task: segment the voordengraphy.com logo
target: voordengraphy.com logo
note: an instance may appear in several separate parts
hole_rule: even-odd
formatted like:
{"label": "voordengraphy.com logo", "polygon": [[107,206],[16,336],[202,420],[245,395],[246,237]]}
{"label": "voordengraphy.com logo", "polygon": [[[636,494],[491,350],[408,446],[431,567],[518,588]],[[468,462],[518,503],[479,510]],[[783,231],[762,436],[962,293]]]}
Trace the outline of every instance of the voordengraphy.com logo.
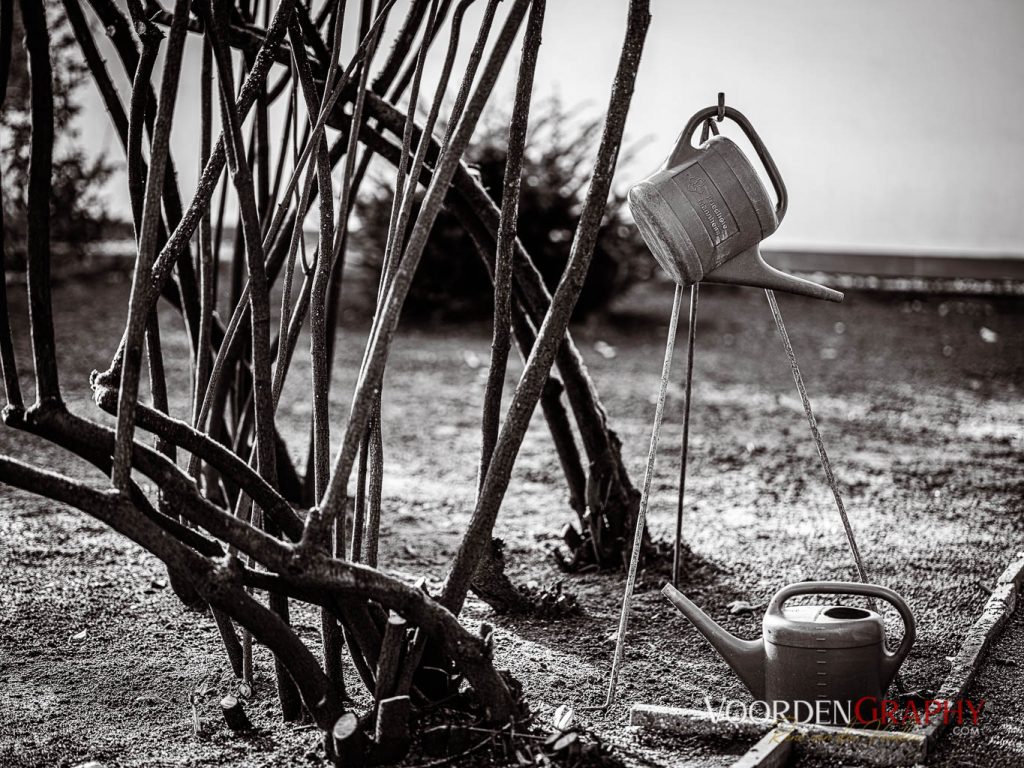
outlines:
{"label": "voordengraphy.com logo", "polygon": [[866,696],[854,701],[810,700],[780,701],[756,701],[752,702],[730,699],[722,700],[716,707],[708,695],[703,698],[710,718],[715,721],[737,722],[750,719],[785,720],[801,723],[830,724],[845,724],[877,727],[938,724],[978,726],[985,704],[984,700],[959,699],[955,700],[932,699],[900,701]]}

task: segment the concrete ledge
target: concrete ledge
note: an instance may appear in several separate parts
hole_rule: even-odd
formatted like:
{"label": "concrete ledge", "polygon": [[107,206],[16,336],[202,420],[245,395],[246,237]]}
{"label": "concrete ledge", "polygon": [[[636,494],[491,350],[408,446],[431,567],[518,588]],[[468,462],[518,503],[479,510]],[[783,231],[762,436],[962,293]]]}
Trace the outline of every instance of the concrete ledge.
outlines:
{"label": "concrete ledge", "polygon": [[[926,737],[917,733],[872,730],[802,723],[784,723],[764,718],[724,718],[708,711],[649,705],[633,705],[630,714],[630,724],[638,727],[665,730],[684,735],[713,735],[720,738],[762,738],[754,748],[756,757],[760,759],[773,740],[784,737],[790,748],[798,746],[801,752],[843,760],[855,760],[881,766],[913,765],[922,762],[926,753]],[[745,766],[774,765],[770,762],[743,763],[745,756],[737,765]]]}
{"label": "concrete ledge", "polygon": [[1018,553],[1014,561],[1010,563],[998,578],[997,584],[1014,584],[1019,591],[1024,584],[1024,552]]}
{"label": "concrete ledge", "polygon": [[768,262],[784,271],[821,272],[881,277],[897,277],[931,279],[1016,280],[1024,280],[1024,254],[986,255],[963,255],[920,252],[911,253],[855,252],[820,250],[775,249],[767,248],[764,254]]}
{"label": "concrete ledge", "polygon": [[758,738],[778,725],[777,721],[765,718],[728,718],[716,716],[708,711],[656,705],[634,704],[630,710],[630,725],[648,729],[671,731],[679,734],[741,739]]}
{"label": "concrete ledge", "polygon": [[[974,680],[989,647],[1016,609],[1024,579],[1024,556],[1019,554],[1001,574],[981,614],[968,631],[961,649],[951,662],[951,669],[935,698],[953,702],[963,698]],[[940,721],[926,726],[915,728],[913,732],[925,736],[929,750],[933,748],[949,724]]]}
{"label": "concrete ledge", "polygon": [[788,763],[792,751],[795,733],[793,729],[775,728],[766,734],[731,767],[734,768],[780,768]]}

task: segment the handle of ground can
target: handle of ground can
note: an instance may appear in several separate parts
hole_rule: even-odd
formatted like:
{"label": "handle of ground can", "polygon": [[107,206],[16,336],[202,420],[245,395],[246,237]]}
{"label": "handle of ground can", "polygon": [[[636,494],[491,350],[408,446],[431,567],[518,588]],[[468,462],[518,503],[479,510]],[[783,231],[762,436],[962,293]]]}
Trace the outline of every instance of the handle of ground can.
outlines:
{"label": "handle of ground can", "polygon": [[904,625],[904,634],[900,645],[895,652],[885,651],[882,664],[884,672],[883,677],[886,688],[892,680],[916,639],[916,623],[910,608],[899,594],[885,587],[857,582],[801,582],[786,586],[779,590],[768,605],[766,614],[781,614],[782,605],[792,597],[809,594],[837,594],[858,595],[882,599],[894,606],[899,613]]}

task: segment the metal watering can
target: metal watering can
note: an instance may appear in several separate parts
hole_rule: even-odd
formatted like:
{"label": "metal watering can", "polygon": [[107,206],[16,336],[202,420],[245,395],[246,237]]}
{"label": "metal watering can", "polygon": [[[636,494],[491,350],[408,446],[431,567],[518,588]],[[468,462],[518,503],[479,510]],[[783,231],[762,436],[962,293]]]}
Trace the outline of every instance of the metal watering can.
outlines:
{"label": "metal watering can", "polygon": [[[800,710],[821,717],[823,722],[846,723],[860,700],[869,696],[872,708],[881,700],[915,640],[915,621],[909,608],[898,594],[882,586],[850,582],[802,582],[782,587],[771,600],[763,619],[763,638],[744,641],[725,630],[669,583],[661,591],[696,627],[724,658],[756,699],[770,704],[788,703],[787,711],[800,719]],[[803,605],[784,608],[786,601],[796,596],[809,594],[841,594],[869,596],[887,601],[897,609],[904,624],[904,635],[896,652],[887,651],[883,618],[876,611],[841,605]],[[828,702],[824,713],[815,702]]]}
{"label": "metal watering can", "polygon": [[[788,199],[785,186],[777,167],[751,123],[737,110],[724,106],[721,95],[719,106],[706,108],[693,116],[684,128],[672,153],[660,169],[628,190],[628,202],[638,228],[659,264],[677,283],[685,287],[702,280],[767,288],[840,302],[844,294],[770,267],[760,255],[759,243],[776,231],[786,212]],[[702,122],[716,116],[720,120],[726,116],[738,124],[750,141],[769,175],[777,200],[774,206],[758,175],[739,147],[725,136],[713,136],[697,148],[690,143],[693,135]]]}

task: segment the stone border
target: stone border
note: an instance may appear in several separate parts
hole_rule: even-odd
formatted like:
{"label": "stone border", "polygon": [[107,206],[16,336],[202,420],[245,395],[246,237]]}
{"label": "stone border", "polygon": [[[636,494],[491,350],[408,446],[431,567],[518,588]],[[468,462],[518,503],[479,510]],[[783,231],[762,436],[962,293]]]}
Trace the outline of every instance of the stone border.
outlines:
{"label": "stone border", "polygon": [[791,729],[785,729],[777,727],[767,733],[737,761],[733,764],[732,768],[781,768],[787,764],[792,753],[795,731]]}
{"label": "stone border", "polygon": [[[652,705],[634,704],[630,712],[630,725],[693,735],[713,735],[720,738],[759,738],[758,742],[734,764],[734,768],[775,768],[786,763],[796,743],[807,753],[842,759],[854,759],[882,766],[922,764],[949,724],[941,722],[917,727],[908,732],[878,731],[803,723],[785,723],[763,718],[729,719],[707,711]],[[964,696],[973,681],[989,647],[1015,611],[1024,585],[1024,552],[1019,552],[1001,574],[981,614],[968,631],[960,651],[953,659],[950,671],[935,698],[953,702]]]}
{"label": "stone border", "polygon": [[[989,647],[998,636],[1016,608],[1024,580],[1024,553],[1018,553],[1015,560],[1006,567],[1000,576],[981,614],[968,631],[960,651],[953,659],[949,674],[936,695],[936,699],[954,702],[964,697],[975,678],[982,661]],[[925,737],[928,749],[933,748],[949,724],[941,721],[929,725],[917,727],[912,731]]]}
{"label": "stone border", "polygon": [[[768,718],[726,718],[709,711],[649,705],[634,705],[630,712],[630,725],[692,735],[713,735],[720,738],[762,738],[735,766],[776,766],[771,760],[776,750],[766,751],[766,747],[785,743],[777,751],[786,752],[798,743],[805,753],[851,760],[864,761],[881,766],[911,765],[923,761],[927,741],[923,734],[906,732],[880,731],[805,723],[782,723]],[[754,750],[760,762],[745,762]]]}

